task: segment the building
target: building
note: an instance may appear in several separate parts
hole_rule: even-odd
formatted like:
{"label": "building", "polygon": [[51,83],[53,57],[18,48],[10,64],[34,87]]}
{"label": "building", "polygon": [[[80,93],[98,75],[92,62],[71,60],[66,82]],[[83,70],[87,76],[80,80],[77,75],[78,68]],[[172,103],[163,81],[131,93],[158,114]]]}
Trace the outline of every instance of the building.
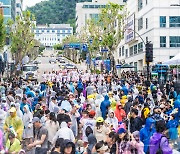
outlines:
{"label": "building", "polygon": [[127,7],[129,14],[129,16],[127,20],[127,24],[124,35],[124,39],[120,43],[117,51],[114,56],[116,59],[116,63],[127,63],[136,66],[138,71],[142,71],[146,66],[145,59],[145,45],[146,41],[151,41],[153,44],[154,61],[150,65],[166,61],[174,56],[180,52],[180,7],[179,0],[167,0],[162,2],[162,0],[127,0]]}
{"label": "building", "polygon": [[92,0],[92,2],[85,2],[77,3],[76,6],[76,33],[79,34],[81,30],[85,27],[86,27],[87,21],[87,20],[92,18],[96,20],[97,20],[99,15],[100,11],[101,8],[105,8],[106,4],[108,4],[108,2],[119,3],[117,4],[124,5],[126,0]]}
{"label": "building", "polygon": [[16,0],[16,5],[15,12],[15,16],[19,16],[22,17],[23,15],[22,11],[23,13],[23,0]]}
{"label": "building", "polygon": [[15,14],[16,16],[15,10],[16,7],[15,3],[16,5],[16,0],[0,0],[0,4],[1,2],[3,6],[3,9],[4,21],[6,24],[8,20],[11,19],[15,21]]}
{"label": "building", "polygon": [[37,26],[34,31],[35,35],[35,39],[40,41],[44,46],[48,47],[52,47],[57,44],[62,43],[62,40],[66,37],[73,34],[73,27],[70,26],[70,24],[51,24],[48,26]]}

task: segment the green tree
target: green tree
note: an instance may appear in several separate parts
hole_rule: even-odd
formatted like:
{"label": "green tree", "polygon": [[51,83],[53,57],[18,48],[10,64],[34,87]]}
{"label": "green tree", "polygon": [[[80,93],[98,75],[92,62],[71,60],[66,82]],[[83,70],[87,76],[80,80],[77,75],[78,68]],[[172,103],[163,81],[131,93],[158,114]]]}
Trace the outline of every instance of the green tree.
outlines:
{"label": "green tree", "polygon": [[111,55],[117,47],[120,42],[124,36],[123,37],[125,25],[125,20],[127,17],[127,12],[125,7],[118,4],[112,3],[110,3],[106,5],[106,7],[101,10],[99,24],[100,22],[102,33],[102,45],[108,49]]}
{"label": "green tree", "polygon": [[34,35],[33,31],[34,25],[32,21],[34,18],[29,11],[25,11],[27,12],[23,12],[23,16],[21,19],[18,15],[16,18],[16,23],[12,23],[14,22],[11,20],[8,21],[8,26],[10,30],[9,39],[10,37],[11,43],[10,49],[12,54],[15,61],[15,66],[18,66],[16,65],[21,64],[22,60],[25,55],[30,55],[33,50],[33,49],[35,45]]}
{"label": "green tree", "polygon": [[52,47],[56,50],[63,50],[63,45],[61,44],[57,44]]}
{"label": "green tree", "polygon": [[5,28],[3,15],[0,14],[0,52],[2,50],[5,44],[6,32]]}

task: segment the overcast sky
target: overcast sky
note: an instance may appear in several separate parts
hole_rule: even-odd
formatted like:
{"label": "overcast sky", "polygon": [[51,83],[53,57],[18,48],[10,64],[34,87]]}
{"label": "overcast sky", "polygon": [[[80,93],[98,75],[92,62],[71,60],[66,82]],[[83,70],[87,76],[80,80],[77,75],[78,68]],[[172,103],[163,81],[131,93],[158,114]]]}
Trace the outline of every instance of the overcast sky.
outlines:
{"label": "overcast sky", "polygon": [[41,2],[42,1],[46,1],[44,0],[23,0],[23,6],[24,10],[27,6],[33,6],[37,3]]}

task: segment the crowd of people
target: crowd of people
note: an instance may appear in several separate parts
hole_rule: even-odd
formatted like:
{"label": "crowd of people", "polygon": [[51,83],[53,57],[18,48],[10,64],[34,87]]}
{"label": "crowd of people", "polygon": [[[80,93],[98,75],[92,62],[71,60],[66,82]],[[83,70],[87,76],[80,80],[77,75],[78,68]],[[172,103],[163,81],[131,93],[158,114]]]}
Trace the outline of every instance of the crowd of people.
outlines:
{"label": "crowd of people", "polygon": [[8,82],[0,82],[0,153],[10,153],[15,154],[19,153],[42,154],[116,154],[172,154],[175,150],[180,152],[180,141],[179,137],[180,133],[179,119],[180,115],[180,97],[174,89],[175,85],[174,81],[169,81],[161,87],[155,80],[149,83],[145,80],[143,74],[139,75],[133,72],[129,72],[122,74],[121,78],[111,74],[104,73],[98,74],[76,70],[61,70],[58,72],[45,72],[42,76],[42,81],[38,84],[28,81],[24,81],[17,77]]}

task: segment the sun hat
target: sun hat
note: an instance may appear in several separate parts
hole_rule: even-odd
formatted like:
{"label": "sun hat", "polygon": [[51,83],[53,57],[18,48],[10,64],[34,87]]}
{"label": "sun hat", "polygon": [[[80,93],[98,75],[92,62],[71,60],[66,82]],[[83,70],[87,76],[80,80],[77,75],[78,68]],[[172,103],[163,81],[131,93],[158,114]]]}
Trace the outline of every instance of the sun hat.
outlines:
{"label": "sun hat", "polygon": [[9,111],[9,112],[13,113],[16,112],[16,108],[15,107],[11,107]]}

